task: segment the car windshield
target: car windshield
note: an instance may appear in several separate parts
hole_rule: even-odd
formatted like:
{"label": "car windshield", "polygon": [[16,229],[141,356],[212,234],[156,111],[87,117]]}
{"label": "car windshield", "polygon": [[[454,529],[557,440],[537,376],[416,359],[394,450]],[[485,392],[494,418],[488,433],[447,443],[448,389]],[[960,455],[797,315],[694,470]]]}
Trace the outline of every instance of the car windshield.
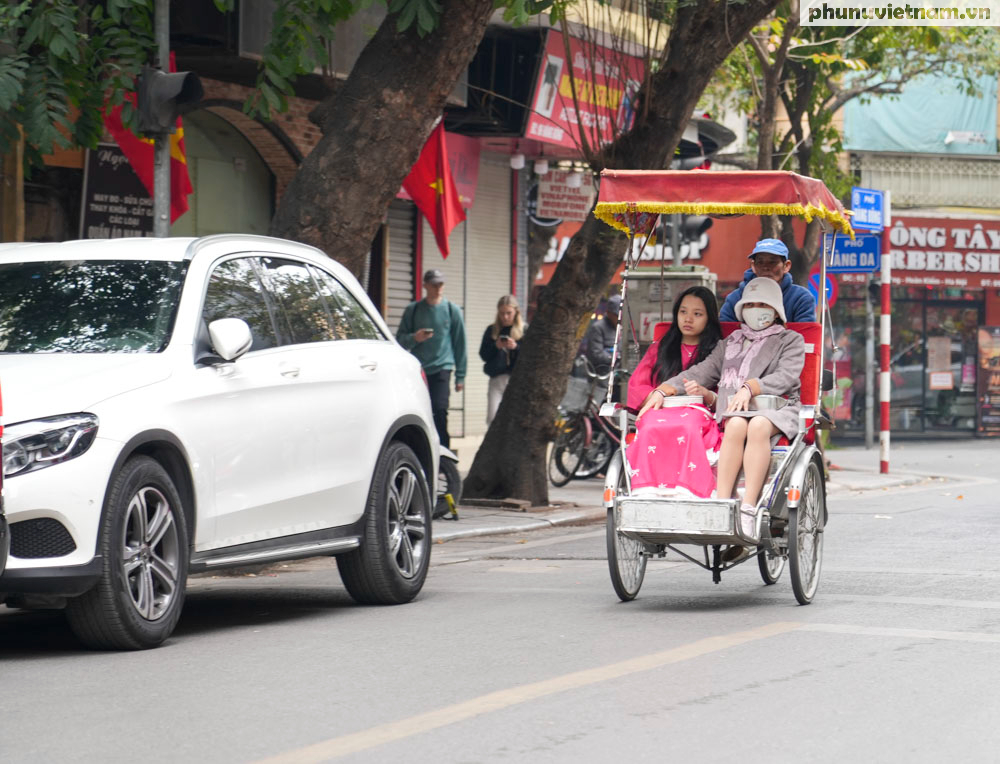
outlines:
{"label": "car windshield", "polygon": [[0,353],[79,353],[158,352],[164,348],[169,338],[186,269],[185,262],[127,260],[92,260],[88,261],[43,261],[0,264]]}

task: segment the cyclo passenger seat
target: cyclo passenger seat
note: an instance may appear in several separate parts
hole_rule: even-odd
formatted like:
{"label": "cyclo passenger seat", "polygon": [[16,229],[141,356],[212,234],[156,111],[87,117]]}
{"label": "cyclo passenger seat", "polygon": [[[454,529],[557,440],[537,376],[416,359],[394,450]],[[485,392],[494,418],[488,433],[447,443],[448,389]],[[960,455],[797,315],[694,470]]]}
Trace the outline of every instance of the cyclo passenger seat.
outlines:
{"label": "cyclo passenger seat", "polygon": [[[820,351],[822,339],[822,325],[817,322],[789,322],[785,327],[802,335],[805,342],[805,362],[800,377],[800,397],[802,407],[815,411],[819,402],[820,388]],[[814,443],[816,431],[814,420],[811,416],[804,422],[806,429],[804,441],[809,444]],[[654,341],[659,341],[670,328],[672,322],[659,322],[654,327]],[[740,326],[739,322],[722,322],[721,325],[724,339]],[[790,445],[788,439],[782,434],[776,443],[777,447]]]}

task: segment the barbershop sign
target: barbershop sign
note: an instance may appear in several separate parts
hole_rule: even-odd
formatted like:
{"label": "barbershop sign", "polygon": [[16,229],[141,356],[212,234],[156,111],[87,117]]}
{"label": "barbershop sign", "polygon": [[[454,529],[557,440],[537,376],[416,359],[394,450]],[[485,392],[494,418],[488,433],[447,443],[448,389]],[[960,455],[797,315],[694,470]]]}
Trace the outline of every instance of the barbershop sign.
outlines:
{"label": "barbershop sign", "polygon": [[889,252],[883,256],[891,256],[893,284],[978,288],[1000,288],[1000,220],[951,219],[895,216],[889,234]]}

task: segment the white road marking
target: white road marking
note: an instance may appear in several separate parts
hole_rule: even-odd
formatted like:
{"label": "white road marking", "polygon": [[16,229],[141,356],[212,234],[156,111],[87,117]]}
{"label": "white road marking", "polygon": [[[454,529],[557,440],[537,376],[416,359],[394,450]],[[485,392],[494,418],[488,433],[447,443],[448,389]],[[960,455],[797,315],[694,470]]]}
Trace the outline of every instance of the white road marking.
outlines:
{"label": "white road marking", "polygon": [[698,640],[678,647],[591,669],[586,669],[545,680],[498,691],[432,711],[320,742],[263,760],[260,764],[302,764],[308,762],[320,762],[369,749],[482,715],[563,692],[689,660],[751,642],[783,634],[801,628],[804,624],[793,622],[778,622],[750,630]]}

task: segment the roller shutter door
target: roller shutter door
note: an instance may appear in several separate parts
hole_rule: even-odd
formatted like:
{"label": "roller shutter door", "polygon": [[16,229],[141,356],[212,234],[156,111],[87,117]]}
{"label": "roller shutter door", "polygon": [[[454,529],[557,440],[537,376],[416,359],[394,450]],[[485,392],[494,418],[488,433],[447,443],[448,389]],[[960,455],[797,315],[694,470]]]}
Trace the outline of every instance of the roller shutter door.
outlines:
{"label": "roller shutter door", "polygon": [[388,211],[388,266],[386,272],[386,311],[385,320],[393,331],[397,331],[405,306],[414,299],[414,245],[416,209],[411,201],[393,200]]}

